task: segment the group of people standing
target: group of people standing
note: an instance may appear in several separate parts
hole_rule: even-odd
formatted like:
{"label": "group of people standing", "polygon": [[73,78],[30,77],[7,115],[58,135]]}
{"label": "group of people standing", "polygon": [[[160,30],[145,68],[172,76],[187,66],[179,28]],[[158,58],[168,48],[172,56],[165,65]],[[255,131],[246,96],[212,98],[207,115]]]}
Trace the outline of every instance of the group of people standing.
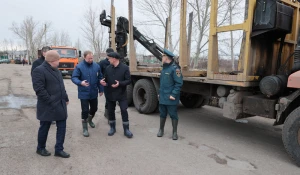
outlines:
{"label": "group of people standing", "polygon": [[[78,97],[81,103],[81,114],[83,133],[83,137],[89,137],[88,126],[95,128],[93,119],[98,109],[98,96],[105,96],[105,111],[104,116],[109,120],[110,129],[107,136],[113,136],[116,131],[115,107],[117,102],[119,103],[123,123],[124,135],[129,138],[134,137],[129,128],[127,93],[126,88],[131,82],[129,67],[120,61],[120,55],[110,48],[106,49],[107,58],[98,63],[94,62],[92,51],[85,51],[83,55],[85,59],[76,66],[71,79],[74,84],[78,86]],[[42,57],[38,59],[33,63],[31,72],[33,88],[35,91],[38,99],[37,106],[37,119],[41,121],[38,133],[38,139],[37,154],[44,156],[48,156],[52,154],[46,150],[46,142],[50,126],[52,121],[56,121],[57,129],[55,152],[55,156],[67,158],[71,155],[65,152],[63,146],[66,130],[67,108],[69,101],[61,73],[57,70],[59,63],[60,56],[56,51],[52,51],[50,47],[44,47],[42,50]],[[173,131],[173,140],[178,140],[177,131],[178,120],[177,111],[177,106],[179,102],[180,94],[180,90],[183,83],[181,71],[179,66],[175,64],[173,59],[174,55],[165,49],[162,59],[163,63],[163,69],[161,73],[159,94],[160,128],[157,136],[162,137],[164,133],[164,127],[168,113],[172,119]]]}

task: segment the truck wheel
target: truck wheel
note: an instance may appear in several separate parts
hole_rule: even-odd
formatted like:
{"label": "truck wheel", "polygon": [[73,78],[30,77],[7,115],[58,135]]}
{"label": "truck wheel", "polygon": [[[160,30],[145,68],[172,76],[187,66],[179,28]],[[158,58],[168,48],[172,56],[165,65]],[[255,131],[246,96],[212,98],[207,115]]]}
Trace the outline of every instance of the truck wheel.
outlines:
{"label": "truck wheel", "polygon": [[158,103],[157,94],[154,84],[149,80],[145,79],[140,79],[142,80],[138,80],[134,86],[133,91],[133,100],[135,108],[141,113],[149,114],[150,113],[154,112],[154,111],[156,108]]}
{"label": "truck wheel", "polygon": [[293,112],[289,114],[284,124],[282,134],[282,138],[284,146],[286,150],[290,157],[294,160],[298,167],[299,165],[300,167],[300,106],[293,111]]}
{"label": "truck wheel", "polygon": [[133,86],[134,85],[131,84],[127,85],[127,96],[128,106],[131,106],[133,102]]}
{"label": "truck wheel", "polygon": [[198,108],[203,106],[204,105],[205,105],[203,96],[196,94],[184,94],[180,96],[180,100],[183,106],[185,106],[187,108]]}

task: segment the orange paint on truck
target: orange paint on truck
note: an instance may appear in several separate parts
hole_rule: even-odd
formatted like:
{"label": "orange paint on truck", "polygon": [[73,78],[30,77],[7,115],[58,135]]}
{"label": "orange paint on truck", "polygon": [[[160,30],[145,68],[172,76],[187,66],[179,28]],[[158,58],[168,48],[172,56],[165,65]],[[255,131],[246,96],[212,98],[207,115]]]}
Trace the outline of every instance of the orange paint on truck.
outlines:
{"label": "orange paint on truck", "polygon": [[57,68],[61,71],[62,75],[72,75],[73,72],[79,61],[79,56],[80,56],[76,48],[72,47],[64,46],[51,46],[52,51],[53,50],[56,50],[59,54],[61,58],[59,62],[59,67]]}

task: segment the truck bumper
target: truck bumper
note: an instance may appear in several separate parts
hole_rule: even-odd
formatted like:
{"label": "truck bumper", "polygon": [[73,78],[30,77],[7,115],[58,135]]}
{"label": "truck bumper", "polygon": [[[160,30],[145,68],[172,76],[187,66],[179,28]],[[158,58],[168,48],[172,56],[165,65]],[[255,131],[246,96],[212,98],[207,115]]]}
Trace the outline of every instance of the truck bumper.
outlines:
{"label": "truck bumper", "polygon": [[59,71],[63,74],[61,75],[64,76],[68,75],[72,76],[73,70],[61,70]]}

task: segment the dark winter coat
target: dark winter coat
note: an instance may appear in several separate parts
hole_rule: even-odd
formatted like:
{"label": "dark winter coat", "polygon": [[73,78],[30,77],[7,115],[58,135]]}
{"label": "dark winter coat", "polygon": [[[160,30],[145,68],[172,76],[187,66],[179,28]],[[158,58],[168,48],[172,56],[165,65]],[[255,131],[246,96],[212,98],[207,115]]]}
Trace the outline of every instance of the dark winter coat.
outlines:
{"label": "dark winter coat", "polygon": [[67,120],[67,107],[66,102],[70,101],[66,92],[62,76],[58,69],[52,68],[50,64],[46,62],[41,63],[43,64],[34,69],[32,73],[32,80],[33,88],[36,93],[37,97],[37,119],[41,121],[52,121]]}
{"label": "dark winter coat", "polygon": [[[100,83],[100,81],[103,77],[102,75],[100,66],[96,63],[94,62],[91,64],[87,63],[84,59],[76,67],[72,75],[72,82],[78,86],[78,98],[81,99],[94,99],[98,97],[98,93],[104,92],[103,91],[103,87]],[[90,86],[86,87],[81,85],[82,80],[87,80]]]}
{"label": "dark winter coat", "polygon": [[99,64],[100,65],[102,74],[104,75],[106,70],[106,67],[110,65],[110,63],[107,58],[105,59],[100,61]]}
{"label": "dark winter coat", "polygon": [[46,57],[42,56],[41,57],[34,61],[31,68],[31,75],[33,71],[36,67],[37,67],[41,65],[45,60],[45,58]]}
{"label": "dark winter coat", "polygon": [[[159,104],[168,105],[178,105],[180,97],[180,94],[181,88],[183,84],[183,78],[181,72],[180,67],[173,62],[172,62],[168,64],[167,63],[163,64],[163,68],[161,72],[160,79],[159,99]],[[174,100],[170,100],[170,96],[174,97],[176,99]]]}
{"label": "dark winter coat", "polygon": [[[129,67],[126,65],[120,62],[118,66],[115,67],[112,65],[107,66],[106,71],[104,77],[107,84],[106,91],[107,100],[110,101],[119,101],[126,100],[127,98],[127,93],[126,88],[131,82]],[[115,81],[115,80],[119,81],[119,85],[117,88],[113,88],[112,85],[117,83]]]}

